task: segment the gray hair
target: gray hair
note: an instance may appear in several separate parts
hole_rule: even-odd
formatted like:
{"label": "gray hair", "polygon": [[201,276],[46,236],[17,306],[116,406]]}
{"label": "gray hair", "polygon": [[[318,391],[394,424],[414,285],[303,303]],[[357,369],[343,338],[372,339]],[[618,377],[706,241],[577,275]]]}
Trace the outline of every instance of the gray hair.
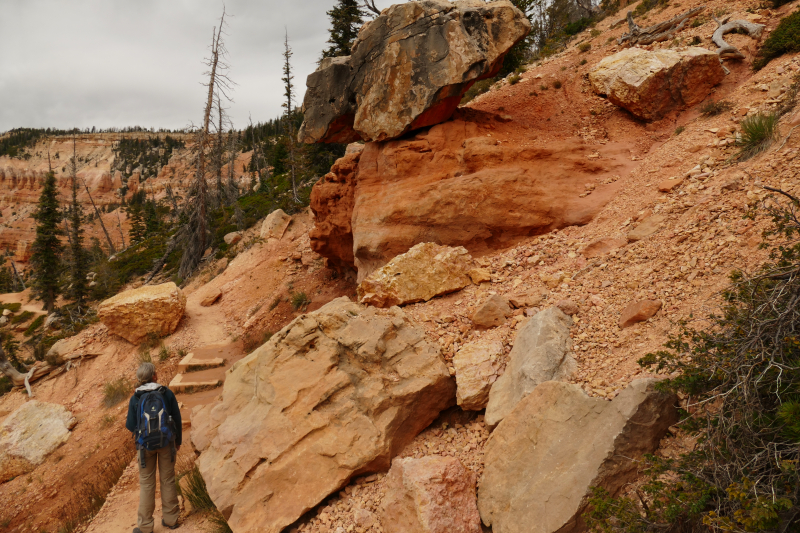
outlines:
{"label": "gray hair", "polygon": [[154,364],[149,362],[143,362],[139,367],[136,372],[136,378],[139,384],[142,385],[148,383],[152,381],[153,377],[156,373],[156,368]]}

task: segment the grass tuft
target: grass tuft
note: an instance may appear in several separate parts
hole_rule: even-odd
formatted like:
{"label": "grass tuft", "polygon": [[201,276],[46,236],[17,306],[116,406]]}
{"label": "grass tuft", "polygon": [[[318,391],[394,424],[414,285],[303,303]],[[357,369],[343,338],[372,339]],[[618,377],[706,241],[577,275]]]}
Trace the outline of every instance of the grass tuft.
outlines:
{"label": "grass tuft", "polygon": [[195,510],[208,514],[209,523],[213,526],[211,533],[232,533],[231,529],[209,495],[205,481],[196,465],[192,469],[185,473],[182,477],[186,479],[185,483],[181,488],[181,493],[192,506]]}
{"label": "grass tuft", "polygon": [[105,383],[103,391],[103,403],[105,407],[109,408],[128,398],[133,389],[132,383],[125,377],[120,377],[112,381]]}
{"label": "grass tuft", "polygon": [[685,127],[683,126],[679,126],[675,129],[674,134],[676,136],[680,135],[684,130],[685,132]]}
{"label": "grass tuft", "polygon": [[724,112],[731,110],[733,108],[733,104],[731,102],[722,100],[718,101],[709,100],[709,101],[703,104],[700,108],[702,115],[707,117],[720,115]]}
{"label": "grass tuft", "polygon": [[508,80],[510,85],[514,85],[520,82],[522,77],[518,74],[513,74],[515,75],[510,76]]}
{"label": "grass tuft", "polygon": [[581,43],[578,47],[580,53],[584,53],[588,52],[591,48],[591,43],[585,42]]}
{"label": "grass tuft", "polygon": [[563,86],[561,81],[559,80],[555,80],[553,83],[553,87],[556,89],[560,89]]}
{"label": "grass tuft", "polygon": [[305,292],[296,292],[291,295],[291,304],[294,310],[298,310],[304,308],[310,304],[310,300]]}
{"label": "grass tuft", "polygon": [[759,114],[745,118],[741,123],[742,131],[741,136],[737,143],[740,149],[736,157],[741,161],[749,159],[767,150],[779,136],[779,130],[778,126],[779,116],[775,114]]}

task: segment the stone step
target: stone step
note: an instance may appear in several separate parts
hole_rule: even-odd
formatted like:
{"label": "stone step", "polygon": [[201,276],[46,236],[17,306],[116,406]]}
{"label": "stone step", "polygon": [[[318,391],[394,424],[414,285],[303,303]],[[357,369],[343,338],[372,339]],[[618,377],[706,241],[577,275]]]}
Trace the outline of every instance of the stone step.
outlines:
{"label": "stone step", "polygon": [[202,359],[195,358],[195,354],[190,352],[178,363],[178,373],[184,373],[224,366],[225,362],[224,358]]}
{"label": "stone step", "polygon": [[176,393],[180,392],[188,394],[205,390],[216,388],[222,386],[222,380],[200,381],[184,381],[185,374],[177,374],[169,384],[169,389]]}

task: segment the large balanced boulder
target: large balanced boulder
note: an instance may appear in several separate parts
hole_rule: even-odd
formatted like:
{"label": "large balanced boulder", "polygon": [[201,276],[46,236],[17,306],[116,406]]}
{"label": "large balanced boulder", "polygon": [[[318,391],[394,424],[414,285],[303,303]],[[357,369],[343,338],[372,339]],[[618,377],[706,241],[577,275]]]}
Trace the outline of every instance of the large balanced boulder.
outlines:
{"label": "large balanced boulder", "polygon": [[568,379],[577,368],[577,364],[571,352],[572,342],[569,334],[573,319],[556,307],[551,307],[536,314],[521,327],[517,334],[505,372],[493,385],[490,391],[485,417],[487,426],[493,427],[510,414],[521,400],[533,392],[536,387],[545,381],[558,381]]}
{"label": "large balanced boulder", "polygon": [[292,220],[291,216],[287,214],[281,209],[277,209],[268,215],[262,224],[260,231],[260,237],[263,239],[281,239]]}
{"label": "large balanced boulder", "polygon": [[[418,243],[431,242],[449,246],[463,246],[474,256],[510,247],[516,242],[557,229],[589,223],[613,197],[621,182],[598,185],[591,195],[584,195],[586,183],[595,183],[598,175],[621,173],[623,161],[618,147],[589,145],[576,140],[566,140],[543,147],[496,141],[498,123],[484,113],[463,107],[453,119],[407,138],[381,143],[367,143],[360,154],[347,156],[314,186],[310,203],[315,215],[315,226],[310,235],[312,248],[333,263],[357,268],[360,280]],[[596,149],[609,156],[598,159],[589,158]]]}
{"label": "large balanced boulder", "polygon": [[382,499],[381,522],[386,533],[481,533],[480,516],[477,507],[475,485],[475,475],[466,469],[457,458],[432,455],[420,458],[401,458],[395,459],[385,481],[385,494]]}
{"label": "large balanced boulder", "polygon": [[448,120],[459,105],[462,97],[475,81],[496,76],[508,51],[530,31],[531,26],[526,16],[508,0],[498,0],[486,3],[480,0],[422,0],[393,5],[362,27],[352,49],[352,56],[322,60],[318,70],[308,77],[304,106],[304,122],[299,134],[300,140],[307,143],[322,142],[382,141],[397,138],[411,130],[433,125]]}
{"label": "large balanced boulder", "polygon": [[262,532],[279,533],[333,492],[346,485],[353,476],[388,469],[392,458],[455,400],[455,386],[436,345],[426,340],[424,329],[412,323],[397,306],[387,310],[360,306],[344,297],[335,300],[315,312],[301,315],[259,348],[233,366],[226,375],[221,401],[195,409],[192,414],[192,441],[201,454],[197,462],[212,498],[236,533]]}
{"label": "large balanced boulder", "polygon": [[47,403],[31,400],[24,404],[8,416],[0,427],[0,483],[5,482],[17,476],[33,471],[38,465],[42,464],[47,456],[68,440],[71,430],[77,422],[72,413],[59,404]]}
{"label": "large balanced boulder", "polygon": [[359,284],[357,291],[360,302],[380,307],[387,307],[429,300],[436,296],[458,291],[472,283],[469,273],[474,266],[472,258],[463,247],[451,247],[441,246],[434,243],[420,243],[407,252],[396,257],[385,266],[374,272]]}
{"label": "large balanced boulder", "polygon": [[172,282],[159,285],[148,285],[135,289],[122,292],[113,297],[102,302],[98,307],[98,316],[111,332],[134,344],[141,343],[150,333],[162,337],[174,332],[184,313],[186,305],[186,298],[182,290]]}
{"label": "large balanced boulder", "polygon": [[636,380],[612,401],[587,396],[578,386],[561,382],[547,382],[540,385],[495,429],[486,445],[484,473],[479,486],[478,503],[482,521],[496,533],[569,533],[585,529],[581,517],[592,487],[602,487],[615,496],[623,485],[637,475],[637,459],[655,450],[669,426],[677,422],[676,396],[654,390],[655,380]]}
{"label": "large balanced boulder", "polygon": [[609,101],[627,110],[636,117],[645,120],[658,120],[675,108],[693,106],[706,98],[713,87],[721,82],[725,76],[719,57],[716,53],[699,47],[691,47],[681,50],[660,50],[650,51],[638,48],[629,48],[603,59],[589,74],[589,80],[597,94],[606,95]]}

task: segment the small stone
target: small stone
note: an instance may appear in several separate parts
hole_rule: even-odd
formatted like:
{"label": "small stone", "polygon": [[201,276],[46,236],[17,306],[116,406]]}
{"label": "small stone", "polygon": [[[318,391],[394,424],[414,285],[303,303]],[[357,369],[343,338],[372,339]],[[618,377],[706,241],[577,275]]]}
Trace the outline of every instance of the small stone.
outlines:
{"label": "small stone", "polygon": [[472,317],[472,320],[476,327],[481,328],[489,328],[498,326],[504,323],[512,311],[510,307],[507,299],[499,295],[493,295],[479,307]]}
{"label": "small stone", "polygon": [[631,303],[622,310],[619,323],[620,328],[626,328],[648,319],[655,315],[662,308],[662,302],[659,300],[645,300]]}
{"label": "small stone", "polygon": [[567,315],[572,316],[578,313],[579,309],[577,304],[571,300],[567,299],[563,299],[558,301],[555,305],[564,313]]}
{"label": "small stone", "polygon": [[541,304],[541,303],[546,296],[546,292],[528,291],[527,292],[514,294],[508,298],[509,303],[515,308],[520,309],[535,307]]}
{"label": "small stone", "polygon": [[222,296],[222,292],[220,289],[216,289],[209,294],[201,300],[200,305],[204,307],[209,307],[215,304]]}
{"label": "small stone", "polygon": [[666,221],[666,217],[662,215],[652,215],[644,220],[634,229],[628,233],[627,238],[629,242],[635,242],[646,238],[657,232],[661,228],[662,224]]}
{"label": "small stone", "polygon": [[468,275],[474,284],[478,284],[491,281],[491,272],[486,268],[476,268],[469,271]]}
{"label": "small stone", "polygon": [[222,238],[227,245],[231,246],[241,241],[242,237],[241,232],[232,232],[227,234]]}
{"label": "small stone", "polygon": [[685,178],[683,177],[677,177],[674,179],[664,180],[658,184],[658,191],[666,193],[671,192],[672,190],[683,183]]}

